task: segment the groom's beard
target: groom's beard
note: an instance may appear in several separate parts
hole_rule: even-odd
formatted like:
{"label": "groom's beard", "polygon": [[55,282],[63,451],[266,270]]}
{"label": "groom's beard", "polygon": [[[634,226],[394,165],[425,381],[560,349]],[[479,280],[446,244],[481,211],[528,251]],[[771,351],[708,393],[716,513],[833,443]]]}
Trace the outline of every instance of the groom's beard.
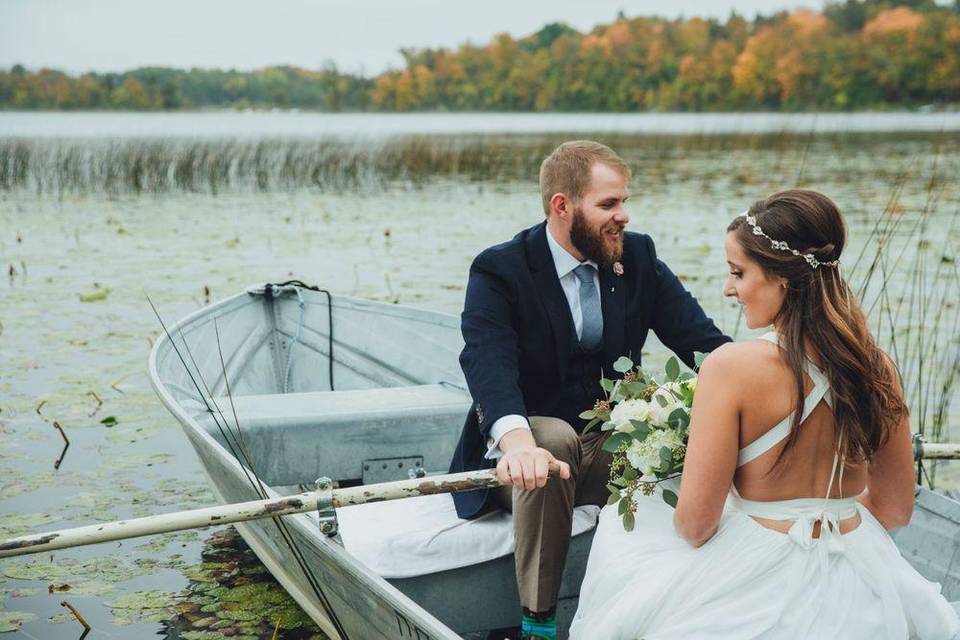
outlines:
{"label": "groom's beard", "polygon": [[[589,225],[581,209],[575,208],[570,233],[571,242],[574,246],[586,259],[595,261],[601,268],[608,268],[621,259],[623,250],[623,233],[624,225],[612,222],[604,226],[596,227]],[[618,233],[615,241],[604,233],[606,231]]]}

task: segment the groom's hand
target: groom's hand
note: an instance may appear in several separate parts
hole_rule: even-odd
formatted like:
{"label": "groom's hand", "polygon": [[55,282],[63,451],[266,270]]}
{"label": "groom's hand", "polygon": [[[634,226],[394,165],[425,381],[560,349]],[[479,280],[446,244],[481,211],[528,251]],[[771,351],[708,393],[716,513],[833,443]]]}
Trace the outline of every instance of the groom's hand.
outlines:
{"label": "groom's hand", "polygon": [[524,429],[516,429],[504,435],[500,441],[500,447],[505,453],[497,462],[497,478],[504,484],[511,485],[521,489],[530,490],[545,486],[548,477],[549,467],[553,465],[559,466],[559,478],[564,479],[570,478],[570,468],[566,462],[559,461],[547,450],[537,446],[531,431]]}

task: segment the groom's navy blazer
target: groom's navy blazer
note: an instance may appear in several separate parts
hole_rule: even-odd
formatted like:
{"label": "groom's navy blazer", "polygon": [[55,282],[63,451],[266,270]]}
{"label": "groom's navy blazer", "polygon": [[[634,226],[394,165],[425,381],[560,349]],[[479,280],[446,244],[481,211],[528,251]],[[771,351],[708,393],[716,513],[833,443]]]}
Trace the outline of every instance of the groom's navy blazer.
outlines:
{"label": "groom's navy blazer", "polygon": [[[459,359],[473,400],[449,471],[453,472],[493,467],[496,461],[484,459],[490,428],[497,419],[509,414],[551,416],[559,400],[574,331],[573,319],[546,238],[545,222],[518,233],[512,240],[487,249],[477,256],[470,269],[461,326],[465,344]],[[651,237],[627,231],[624,236],[621,276],[610,267],[601,269],[599,275],[603,325],[603,364],[605,377],[614,377],[613,361],[627,354],[638,364],[647,332],[652,329],[660,340],[692,368],[694,351],[709,352],[730,339],[721,333],[669,268],[657,258]],[[490,490],[454,493],[456,508],[460,518],[473,518],[486,511]]]}

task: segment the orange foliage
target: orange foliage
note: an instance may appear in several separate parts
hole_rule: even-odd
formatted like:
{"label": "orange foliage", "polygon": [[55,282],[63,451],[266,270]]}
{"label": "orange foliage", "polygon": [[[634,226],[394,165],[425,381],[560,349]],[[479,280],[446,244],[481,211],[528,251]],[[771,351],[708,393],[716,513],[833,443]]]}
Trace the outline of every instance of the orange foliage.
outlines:
{"label": "orange foliage", "polygon": [[796,32],[800,35],[807,37],[829,29],[830,24],[829,20],[823,15],[806,9],[801,9],[790,14],[787,20],[787,24]]}
{"label": "orange foliage", "polygon": [[902,6],[880,12],[877,16],[864,25],[863,34],[867,39],[895,33],[902,33],[913,34],[924,23],[924,17],[920,14],[907,7]]}
{"label": "orange foliage", "polygon": [[611,25],[606,31],[604,35],[609,42],[616,47],[622,47],[630,44],[633,38],[629,26],[623,22],[618,22]]}

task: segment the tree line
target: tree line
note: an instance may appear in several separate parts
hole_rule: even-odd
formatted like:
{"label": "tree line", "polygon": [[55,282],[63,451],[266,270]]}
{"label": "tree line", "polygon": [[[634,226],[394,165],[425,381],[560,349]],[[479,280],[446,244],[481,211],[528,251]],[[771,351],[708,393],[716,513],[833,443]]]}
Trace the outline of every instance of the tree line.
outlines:
{"label": "tree line", "polygon": [[842,0],[827,4],[822,12],[799,10],[747,19],[734,13],[725,20],[620,16],[583,34],[562,23],[550,23],[534,34],[518,39],[502,33],[483,46],[466,44],[456,49],[403,49],[404,67],[371,78],[339,71],[334,65],[317,71],[285,66],[246,72],[200,69],[142,68],[122,73],[86,73],[75,77],[53,69],[30,71],[18,65],[0,73],[0,109],[109,109],[164,110],[207,108],[297,108],[330,111],[630,111],[831,110],[899,108],[940,103],[960,103],[960,0],[947,7],[930,0]]}

